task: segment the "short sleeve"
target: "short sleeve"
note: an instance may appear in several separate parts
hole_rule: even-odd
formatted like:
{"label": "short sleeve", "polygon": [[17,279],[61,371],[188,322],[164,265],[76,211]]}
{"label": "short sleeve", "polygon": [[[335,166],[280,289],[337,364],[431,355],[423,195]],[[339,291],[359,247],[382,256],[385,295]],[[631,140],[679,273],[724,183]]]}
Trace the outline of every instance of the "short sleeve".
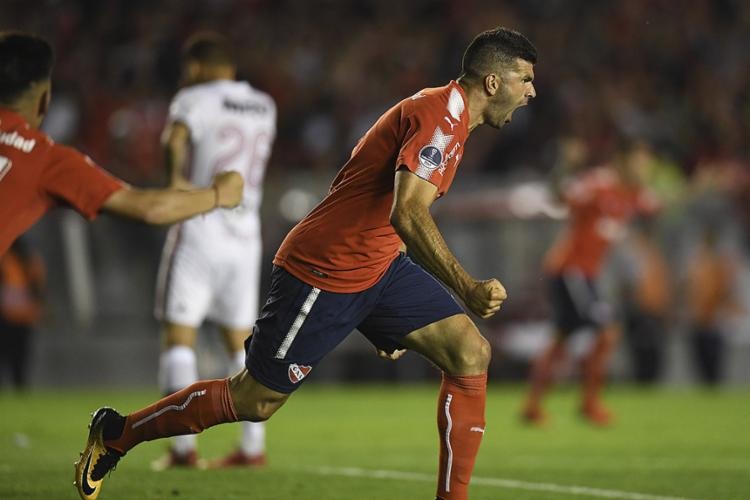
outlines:
{"label": "short sleeve", "polygon": [[42,177],[42,188],[46,194],[55,199],[70,206],[87,218],[92,219],[97,215],[101,207],[112,194],[126,186],[123,182],[113,176],[94,163],[91,159],[72,148],[53,144],[50,151],[50,156]]}
{"label": "short sleeve", "polygon": [[413,106],[404,106],[401,126],[406,132],[397,159],[396,169],[404,166],[421,178],[440,188],[442,181],[442,175],[436,175],[444,162],[446,148],[455,136],[444,133],[439,124],[439,120],[426,104],[428,99],[418,99]]}
{"label": "short sleeve", "polygon": [[184,124],[190,129],[190,133],[193,140],[198,140],[207,127],[205,126],[201,117],[200,108],[201,104],[199,96],[194,92],[182,90],[173,98],[169,108],[169,122],[179,122]]}

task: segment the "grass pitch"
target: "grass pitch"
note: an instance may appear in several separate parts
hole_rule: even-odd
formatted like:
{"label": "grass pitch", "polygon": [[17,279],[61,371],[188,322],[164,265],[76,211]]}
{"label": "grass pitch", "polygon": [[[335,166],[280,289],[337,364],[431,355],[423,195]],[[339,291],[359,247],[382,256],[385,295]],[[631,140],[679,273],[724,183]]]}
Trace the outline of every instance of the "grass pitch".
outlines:
{"label": "grass pitch", "polygon": [[[750,499],[750,390],[731,390],[716,392],[640,390],[615,386],[608,394],[608,403],[617,413],[617,423],[609,430],[587,427],[576,415],[577,394],[562,387],[550,397],[548,407],[553,419],[545,428],[527,428],[516,419],[523,391],[518,387],[493,385],[488,396],[487,429],[477,463],[471,491],[471,500],[528,499],[620,498],[634,500],[701,499]],[[437,386],[324,386],[311,383],[296,393],[268,424],[269,466],[259,470],[183,471],[151,472],[148,464],[164,452],[165,442],[146,443],[131,451],[103,485],[101,500],[250,499],[304,499],[327,500],[374,499],[433,499],[437,441],[434,415]],[[157,391],[64,391],[0,396],[0,499],[76,499],[72,464],[84,443],[89,412],[106,403],[125,413],[141,407],[158,397]],[[202,457],[216,458],[231,450],[239,431],[238,426],[221,426],[207,431],[198,438]]]}

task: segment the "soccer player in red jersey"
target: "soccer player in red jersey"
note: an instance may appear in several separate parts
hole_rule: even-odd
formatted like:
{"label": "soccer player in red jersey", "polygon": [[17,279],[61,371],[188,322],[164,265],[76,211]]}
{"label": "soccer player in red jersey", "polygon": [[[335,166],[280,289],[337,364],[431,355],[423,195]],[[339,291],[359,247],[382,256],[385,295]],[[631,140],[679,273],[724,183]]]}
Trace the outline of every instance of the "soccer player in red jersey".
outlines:
{"label": "soccer player in red jersey", "polygon": [[47,111],[51,96],[51,72],[53,61],[53,51],[46,41],[28,34],[8,32],[0,34],[0,221],[0,256],[4,253],[14,240],[51,208],[60,204],[70,206],[89,219],[93,219],[99,211],[104,210],[134,218],[153,224],[168,224],[221,207],[234,207],[240,202],[243,182],[241,176],[234,172],[217,175],[211,188],[190,191],[150,190],[135,189],[115,178],[96,165],[86,156],[72,148],[56,144],[45,134],[38,129]]}
{"label": "soccer player in red jersey", "polygon": [[[498,128],[510,121],[514,111],[536,95],[533,83],[536,49],[523,35],[503,27],[480,33],[464,52],[461,77],[441,87],[425,89],[401,101],[380,117],[354,148],[350,158],[333,181],[328,196],[289,233],[276,254],[270,292],[247,346],[246,368],[230,379],[198,382],[126,417],[107,407],[94,413],[87,442],[76,469],[76,483],[82,499],[96,499],[104,477],[127,451],[143,441],[200,431],[217,424],[239,420],[262,421],[271,418],[323,357],[356,328],[377,347],[381,356],[396,359],[408,348],[425,356],[444,372],[436,409],[440,446],[437,497],[446,500],[468,499],[468,485],[485,426],[484,414],[490,346],[447,288],[451,288],[469,310],[486,319],[498,311],[507,293],[497,279],[480,280],[470,276],[451,253],[430,214],[429,206],[450,188],[469,132],[483,123]],[[421,262],[421,268],[403,253],[405,246]]]}
{"label": "soccer player in red jersey", "polygon": [[600,398],[608,359],[619,335],[610,307],[597,290],[596,283],[611,245],[624,235],[628,221],[637,213],[653,213],[658,206],[655,196],[643,187],[626,146],[619,154],[613,165],[591,169],[560,188],[559,195],[569,210],[569,223],[546,256],[545,265],[556,333],[553,342],[535,361],[532,371],[530,391],[521,416],[528,422],[538,424],[545,422],[546,416],[542,409],[541,400],[552,380],[556,366],[565,358],[567,337],[580,328],[591,327],[596,331],[596,338],[583,363],[583,398],[581,406],[582,417],[597,425],[608,425],[612,415],[602,404]]}

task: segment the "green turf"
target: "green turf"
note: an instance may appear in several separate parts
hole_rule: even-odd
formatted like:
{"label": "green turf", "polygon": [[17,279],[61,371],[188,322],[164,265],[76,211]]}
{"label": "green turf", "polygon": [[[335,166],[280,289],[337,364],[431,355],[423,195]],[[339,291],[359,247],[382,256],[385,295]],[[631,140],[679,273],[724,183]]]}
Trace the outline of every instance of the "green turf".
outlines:
{"label": "green turf", "polygon": [[[541,483],[611,490],[626,498],[628,493],[696,499],[750,499],[750,392],[738,390],[713,393],[690,391],[640,391],[628,388],[613,388],[607,399],[619,417],[615,426],[606,430],[590,428],[575,417],[576,394],[569,389],[557,390],[547,405],[553,419],[545,429],[526,428],[519,424],[516,415],[523,392],[517,387],[494,386],[488,397],[487,430],[474,474],[483,484],[472,485],[472,499],[543,499],[598,498],[594,495],[529,490]],[[101,500],[219,499],[313,499],[318,500],[381,499],[430,499],[435,497],[431,478],[435,468],[436,432],[434,428],[435,386],[317,386],[310,384],[296,394],[268,425],[269,466],[261,470],[187,471],[150,472],[147,464],[163,452],[164,443],[147,443],[131,451],[104,485]],[[40,391],[23,396],[0,395],[0,499],[77,499],[72,483],[72,463],[84,441],[88,412],[105,402],[127,412],[142,406],[157,396],[155,391],[112,391]],[[230,449],[238,430],[234,425],[207,430],[200,438],[202,456],[217,457]],[[410,472],[419,474],[402,479],[322,475],[320,467]],[[523,482],[490,484],[493,478]]]}

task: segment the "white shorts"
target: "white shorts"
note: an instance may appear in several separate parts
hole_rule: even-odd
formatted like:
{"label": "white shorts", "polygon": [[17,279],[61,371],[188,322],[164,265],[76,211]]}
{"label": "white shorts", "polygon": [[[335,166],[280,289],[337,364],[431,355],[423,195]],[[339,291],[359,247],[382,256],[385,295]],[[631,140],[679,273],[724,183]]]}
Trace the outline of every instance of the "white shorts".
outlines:
{"label": "white shorts", "polygon": [[218,238],[211,234],[200,233],[184,223],[171,229],[163,252],[157,282],[155,314],[158,320],[191,327],[198,328],[207,319],[227,328],[238,329],[250,329],[257,318],[258,309],[262,245],[259,237],[250,239]]}

